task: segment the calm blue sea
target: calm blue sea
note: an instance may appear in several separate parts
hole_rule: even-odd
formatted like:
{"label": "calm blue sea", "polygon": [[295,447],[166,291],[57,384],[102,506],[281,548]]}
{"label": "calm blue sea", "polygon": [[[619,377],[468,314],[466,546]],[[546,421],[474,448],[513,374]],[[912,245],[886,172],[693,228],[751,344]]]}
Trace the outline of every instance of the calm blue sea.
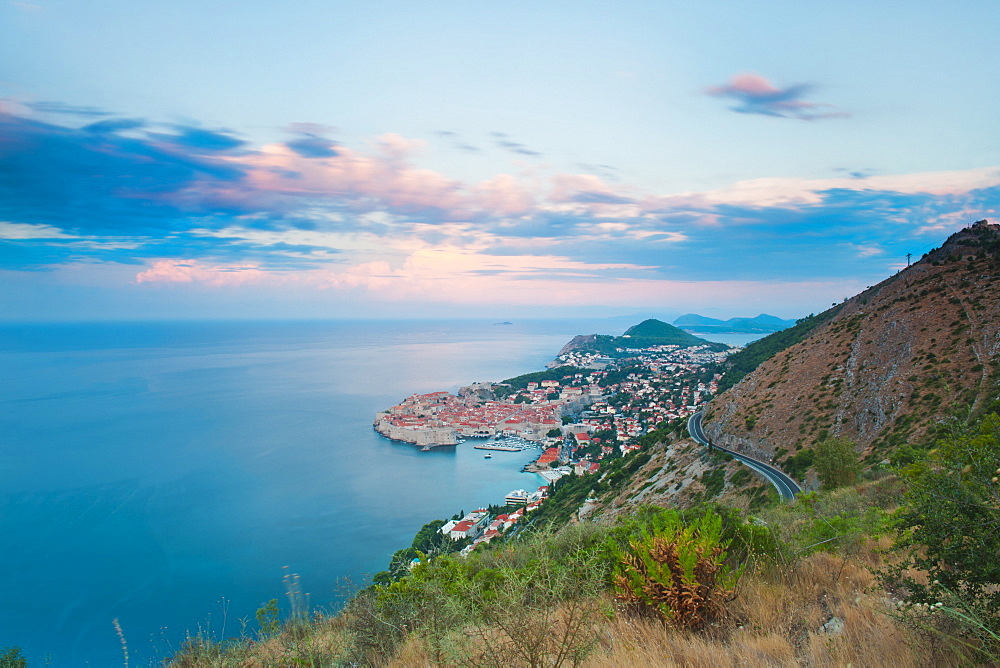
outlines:
{"label": "calm blue sea", "polygon": [[374,414],[415,392],[452,390],[474,381],[495,380],[542,368],[568,339],[579,333],[621,333],[618,322],[569,320],[502,325],[474,321],[139,323],[0,325],[0,648],[19,644],[32,665],[122,666],[121,646],[111,621],[117,618],[126,637],[132,665],[143,665],[169,656],[188,632],[239,633],[240,623],[271,597],[284,600],[283,573],[298,573],[314,607],[333,607],[341,598],[345,577],[356,583],[385,567],[392,551],[406,546],[422,523],[500,500],[511,489],[541,484],[535,476],[518,472],[533,453],[497,453],[488,461],[469,444],[425,452],[381,438],[370,429]]}

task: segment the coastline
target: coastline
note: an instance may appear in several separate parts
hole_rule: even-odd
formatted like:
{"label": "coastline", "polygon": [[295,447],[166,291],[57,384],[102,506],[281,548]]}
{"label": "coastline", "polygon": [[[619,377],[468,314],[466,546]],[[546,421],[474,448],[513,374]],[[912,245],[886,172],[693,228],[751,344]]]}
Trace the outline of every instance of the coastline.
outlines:
{"label": "coastline", "polygon": [[[525,499],[524,513],[540,508],[563,475],[593,475],[600,481],[602,471],[620,471],[620,460],[650,446],[668,430],[677,427],[718,391],[718,366],[735,348],[702,340],[696,343],[667,343],[643,340],[644,345],[632,347],[627,333],[618,339],[605,337],[620,347],[600,355],[580,344],[597,337],[575,336],[542,371],[527,373],[498,382],[477,383],[460,388],[456,394],[444,391],[414,394],[375,416],[374,431],[387,439],[418,446],[421,451],[463,443],[467,438],[488,437],[485,443],[474,445],[471,449],[488,451],[483,458],[492,459],[491,451],[520,451],[534,446],[541,450],[535,458],[522,466],[521,472],[537,475],[547,483],[531,493],[517,488],[505,496],[506,506],[514,499]],[[525,513],[507,521],[503,510],[487,531],[492,502],[459,521],[457,515],[439,531],[452,539],[439,548],[445,553],[456,551],[467,554],[481,544],[503,536]],[[669,334],[669,325],[649,319],[627,331],[664,330]],[[403,576],[400,572],[379,575],[384,579]],[[511,438],[517,446],[503,443]]]}

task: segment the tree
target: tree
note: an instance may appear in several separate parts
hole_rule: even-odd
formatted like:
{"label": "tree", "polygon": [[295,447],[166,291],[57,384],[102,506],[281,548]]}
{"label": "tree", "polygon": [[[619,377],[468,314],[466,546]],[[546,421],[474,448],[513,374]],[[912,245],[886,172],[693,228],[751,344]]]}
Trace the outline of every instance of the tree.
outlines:
{"label": "tree", "polygon": [[26,658],[22,655],[19,647],[15,646],[6,648],[0,655],[0,668],[26,668],[28,664]]}
{"label": "tree", "polygon": [[255,615],[260,631],[261,638],[267,638],[277,634],[280,630],[281,626],[277,599],[272,599],[258,608]]}
{"label": "tree", "polygon": [[854,483],[857,478],[859,467],[857,454],[854,443],[842,437],[825,438],[814,446],[815,454],[813,464],[822,485],[827,488],[833,488]]}
{"label": "tree", "polygon": [[[991,413],[972,428],[936,442],[926,459],[913,463],[901,470],[901,476],[907,484],[903,505],[894,520],[900,533],[894,548],[905,553],[905,561],[885,574],[887,581],[899,588],[911,604],[946,606],[960,619],[975,620],[966,630],[998,648],[1000,633],[1000,417]],[[910,569],[926,572],[926,578],[913,578]]]}

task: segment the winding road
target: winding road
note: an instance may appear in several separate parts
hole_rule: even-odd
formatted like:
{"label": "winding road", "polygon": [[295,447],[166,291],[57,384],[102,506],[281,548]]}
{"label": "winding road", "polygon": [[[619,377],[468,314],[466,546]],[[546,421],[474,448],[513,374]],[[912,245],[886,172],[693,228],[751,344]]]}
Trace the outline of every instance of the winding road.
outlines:
{"label": "winding road", "polygon": [[705,434],[702,425],[702,414],[700,411],[690,416],[688,423],[688,430],[691,436],[701,444],[727,453],[767,478],[775,487],[784,500],[790,500],[798,493],[802,491],[800,486],[788,476],[773,466],[726,448],[712,444]]}

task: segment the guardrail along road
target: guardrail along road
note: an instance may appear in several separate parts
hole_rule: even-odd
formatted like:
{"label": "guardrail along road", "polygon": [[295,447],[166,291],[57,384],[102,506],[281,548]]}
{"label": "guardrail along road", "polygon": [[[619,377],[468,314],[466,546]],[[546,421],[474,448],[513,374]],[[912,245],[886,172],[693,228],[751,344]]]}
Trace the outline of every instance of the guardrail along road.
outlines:
{"label": "guardrail along road", "polygon": [[767,478],[775,487],[783,499],[790,500],[798,493],[802,491],[800,486],[788,476],[778,469],[768,464],[729,449],[711,443],[704,432],[702,424],[702,415],[700,411],[690,416],[688,423],[688,430],[691,436],[701,444],[727,453]]}

